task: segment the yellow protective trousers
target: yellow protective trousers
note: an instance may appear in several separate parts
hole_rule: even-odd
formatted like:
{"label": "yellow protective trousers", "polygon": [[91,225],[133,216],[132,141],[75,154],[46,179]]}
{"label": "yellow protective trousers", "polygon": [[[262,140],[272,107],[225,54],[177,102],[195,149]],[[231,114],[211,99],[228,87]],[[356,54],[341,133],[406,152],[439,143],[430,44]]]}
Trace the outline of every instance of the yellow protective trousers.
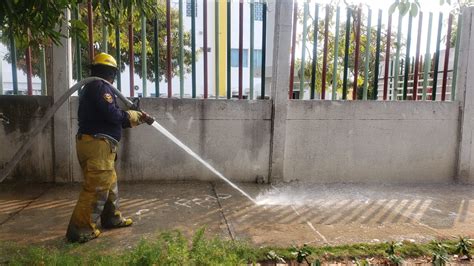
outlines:
{"label": "yellow protective trousers", "polygon": [[67,239],[72,242],[85,242],[89,238],[96,238],[100,233],[96,226],[99,217],[103,228],[110,228],[120,223],[123,219],[120,212],[118,211],[119,205],[117,178],[114,166],[116,155],[116,145],[105,139],[99,139],[89,135],[78,135],[76,142],[77,156],[84,176],[84,180],[81,192],[70,220],[66,235]]}

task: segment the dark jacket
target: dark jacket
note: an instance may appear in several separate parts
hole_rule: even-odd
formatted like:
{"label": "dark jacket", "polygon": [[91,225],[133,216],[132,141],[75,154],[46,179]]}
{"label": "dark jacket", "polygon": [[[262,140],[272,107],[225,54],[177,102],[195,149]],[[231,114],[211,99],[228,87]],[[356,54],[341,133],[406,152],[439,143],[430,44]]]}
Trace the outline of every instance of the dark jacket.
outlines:
{"label": "dark jacket", "polygon": [[79,95],[78,121],[79,125],[78,133],[92,135],[100,133],[108,135],[119,141],[120,141],[122,133],[122,128],[126,128],[130,127],[129,116],[126,112],[120,109],[117,104],[116,97],[110,85],[103,81],[95,81],[86,85],[81,91]]}

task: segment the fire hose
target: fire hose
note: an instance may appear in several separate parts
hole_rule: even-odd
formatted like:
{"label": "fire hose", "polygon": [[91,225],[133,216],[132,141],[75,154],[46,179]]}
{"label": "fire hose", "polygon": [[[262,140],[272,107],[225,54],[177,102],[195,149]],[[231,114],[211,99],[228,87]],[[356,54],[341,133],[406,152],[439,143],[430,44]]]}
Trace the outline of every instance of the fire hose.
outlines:
{"label": "fire hose", "polygon": [[[13,171],[15,167],[19,162],[32,145],[34,141],[36,136],[41,132],[50,121],[54,115],[57,111],[72,94],[87,84],[94,81],[101,80],[106,82],[110,84],[116,95],[127,108],[134,110],[141,111],[139,105],[139,99],[133,102],[121,94],[122,93],[111,84],[105,80],[101,78],[97,77],[89,77],[82,80],[70,88],[51,106],[35,128],[30,131],[26,136],[26,140],[20,148],[14,155],[11,159],[0,172],[0,183],[4,181],[9,174]],[[149,121],[146,121],[148,124],[153,123],[150,119]]]}

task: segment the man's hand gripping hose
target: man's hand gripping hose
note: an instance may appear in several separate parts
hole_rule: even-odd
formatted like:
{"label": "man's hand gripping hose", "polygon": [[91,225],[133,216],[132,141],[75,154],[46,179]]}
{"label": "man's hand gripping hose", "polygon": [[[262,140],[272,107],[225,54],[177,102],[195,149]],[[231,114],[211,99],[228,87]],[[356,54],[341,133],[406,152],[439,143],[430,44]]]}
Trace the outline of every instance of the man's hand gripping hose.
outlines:
{"label": "man's hand gripping hose", "polygon": [[134,110],[140,112],[140,116],[139,118],[140,122],[145,123],[149,124],[147,125],[152,125],[155,121],[155,119],[151,116],[142,110],[141,111],[140,104],[140,98],[135,98],[132,103],[132,105],[129,109]]}

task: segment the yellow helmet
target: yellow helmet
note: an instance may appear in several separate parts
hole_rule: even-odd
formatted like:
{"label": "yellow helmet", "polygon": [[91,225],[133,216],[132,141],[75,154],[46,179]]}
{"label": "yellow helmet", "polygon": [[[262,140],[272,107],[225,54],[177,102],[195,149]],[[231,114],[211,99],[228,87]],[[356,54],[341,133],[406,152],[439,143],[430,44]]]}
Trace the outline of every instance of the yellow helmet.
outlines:
{"label": "yellow helmet", "polygon": [[104,65],[113,67],[117,69],[117,63],[114,57],[106,53],[100,53],[96,55],[93,60],[92,65]]}

